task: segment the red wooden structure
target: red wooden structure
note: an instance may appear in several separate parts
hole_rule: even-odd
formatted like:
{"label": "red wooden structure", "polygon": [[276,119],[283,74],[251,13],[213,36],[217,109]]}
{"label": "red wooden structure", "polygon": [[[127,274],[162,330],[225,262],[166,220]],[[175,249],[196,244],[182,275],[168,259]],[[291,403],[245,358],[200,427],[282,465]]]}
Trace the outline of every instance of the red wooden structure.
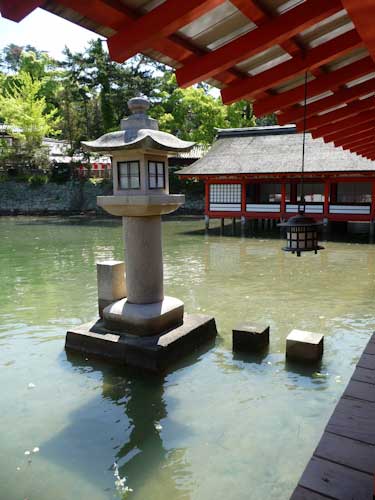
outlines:
{"label": "red wooden structure", "polygon": [[[205,213],[207,220],[213,218],[230,218],[274,220],[287,219],[297,214],[301,191],[301,156],[302,138],[294,125],[279,127],[253,127],[246,129],[229,129],[219,130],[217,138],[212,147],[204,157],[176,173],[183,178],[197,179],[205,182]],[[321,139],[315,140],[307,133],[306,142],[306,157],[304,187],[307,214],[316,220],[333,221],[373,221],[375,217],[375,170],[371,161],[326,143]]]}
{"label": "red wooden structure", "polygon": [[222,88],[223,102],[230,103],[243,98],[254,101],[254,110],[257,117],[276,111],[280,124],[295,123],[300,131],[302,124],[303,74],[307,70],[309,74],[308,128],[315,136],[347,148],[370,159],[375,159],[374,129],[375,122],[372,118],[374,102],[375,40],[375,0],[190,0],[186,2],[167,0],[156,3],[150,0],[0,0],[0,10],[3,17],[19,22],[38,6],[107,37],[111,58],[122,62],[140,51],[175,68],[178,82],[183,87],[206,79]]}

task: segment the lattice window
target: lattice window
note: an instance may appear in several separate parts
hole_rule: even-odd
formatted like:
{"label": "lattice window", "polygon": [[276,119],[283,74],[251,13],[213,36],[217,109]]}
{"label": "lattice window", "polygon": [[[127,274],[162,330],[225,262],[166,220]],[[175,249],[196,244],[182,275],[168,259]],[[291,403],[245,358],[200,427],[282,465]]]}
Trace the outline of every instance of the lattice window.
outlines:
{"label": "lattice window", "polygon": [[149,161],[148,164],[148,180],[150,189],[165,189],[165,163],[161,162]]}
{"label": "lattice window", "polygon": [[241,184],[210,184],[210,203],[223,204],[236,204],[241,203]]}
{"label": "lattice window", "polygon": [[118,162],[118,167],[119,185],[120,189],[125,189],[123,190],[132,189],[140,189],[140,165],[139,161],[129,161],[127,162]]}

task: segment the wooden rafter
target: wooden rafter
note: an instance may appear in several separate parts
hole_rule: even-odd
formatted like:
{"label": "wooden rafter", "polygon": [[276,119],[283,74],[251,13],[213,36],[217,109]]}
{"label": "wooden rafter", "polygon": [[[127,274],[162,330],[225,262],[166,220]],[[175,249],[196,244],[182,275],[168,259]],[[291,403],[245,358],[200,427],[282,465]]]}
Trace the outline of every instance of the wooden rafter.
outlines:
{"label": "wooden rafter", "polygon": [[[358,61],[331,72],[323,75],[308,83],[308,94],[309,98],[314,97],[336,88],[346,83],[371,73],[374,69],[374,64],[371,57],[366,57]],[[254,111],[257,116],[262,116],[286,108],[303,100],[304,96],[304,84],[293,89],[274,96],[267,97],[254,103]]]}
{"label": "wooden rafter", "polygon": [[368,146],[368,144],[374,144],[374,141],[375,137],[373,133],[371,133],[367,136],[360,140],[348,143],[343,144],[342,147],[344,149],[352,149],[361,150]]}
{"label": "wooden rafter", "polygon": [[328,135],[335,132],[344,131],[356,125],[361,125],[362,123],[366,123],[373,120],[375,115],[372,109],[358,114],[353,117],[351,116],[348,118],[317,128],[312,131],[312,137],[315,138]]}
{"label": "wooden rafter", "polygon": [[356,152],[361,155],[370,153],[375,152],[375,146],[374,141],[372,141],[368,143],[367,147],[356,148]]}
{"label": "wooden rafter", "polygon": [[353,141],[365,136],[363,135],[370,130],[371,132],[375,126],[375,120],[362,124],[359,126],[354,126],[344,131],[336,132],[332,134],[323,137],[325,142],[329,142],[333,141],[337,145],[342,145],[352,140]]}
{"label": "wooden rafter", "polygon": [[37,8],[43,6],[45,0],[0,0],[0,10],[2,17],[9,19],[16,22],[19,22]]}
{"label": "wooden rafter", "polygon": [[360,34],[375,62],[375,29],[374,25],[375,13],[375,4],[374,0],[342,0],[342,4],[347,11]]}
{"label": "wooden rafter", "polygon": [[153,9],[136,21],[128,21],[119,29],[117,33],[108,39],[108,48],[112,59],[118,62],[122,62],[127,59],[147,49],[156,40],[160,40],[174,33],[184,26],[188,24],[214,8],[224,3],[225,0],[189,0],[189,2],[176,2],[176,0],[165,0],[164,2]]}
{"label": "wooden rafter", "polygon": [[[60,4],[100,24],[105,20],[107,26],[116,31],[125,23],[129,21],[133,21],[141,18],[142,14],[137,11],[126,6],[119,0],[95,0],[91,2],[87,2],[82,0],[56,0]],[[150,45],[152,49],[174,60],[182,62],[195,55],[204,55],[205,51],[195,46],[188,41],[174,34],[167,37],[156,40]],[[227,84],[241,76],[240,71],[230,70],[225,72],[215,75],[215,79],[223,84]]]}
{"label": "wooden rafter", "polygon": [[221,91],[222,99],[225,104],[229,104],[244,98],[248,99],[255,96],[264,90],[274,87],[279,84],[303,73],[307,70],[313,70],[361,46],[363,42],[355,30],[351,31],[312,49],[270,69],[248,78],[235,81],[226,88]]}
{"label": "wooden rafter", "polygon": [[[267,11],[264,6],[260,6],[253,0],[230,0],[233,5],[239,10],[255,24],[260,27],[267,22],[270,18],[274,17],[271,12]],[[293,56],[293,55],[300,54],[303,49],[300,44],[294,37],[282,43],[281,46],[286,52]]]}
{"label": "wooden rafter", "polygon": [[[357,115],[357,114],[375,107],[375,97],[373,96],[365,99],[359,100],[349,104],[344,107],[324,114],[320,116],[315,116],[307,119],[306,125],[306,129],[311,131],[312,130],[347,118],[353,116]],[[303,122],[298,122],[296,126],[298,131],[302,132],[304,128]]]}
{"label": "wooden rafter", "polygon": [[283,42],[327,17],[343,9],[340,0],[306,0],[305,2],[276,18],[272,18],[259,28],[243,35],[202,57],[195,57],[176,71],[177,80],[180,86],[185,87],[211,77],[216,73],[227,69],[236,64],[273,46]]}
{"label": "wooden rafter", "polygon": [[361,146],[368,141],[374,139],[374,133],[372,130],[368,130],[370,131],[365,132],[356,139],[349,139],[339,145],[346,148],[348,148],[347,149],[359,147]]}
{"label": "wooden rafter", "polygon": [[[344,104],[349,103],[361,97],[374,92],[374,85],[373,81],[369,80],[349,88],[343,88],[334,95],[323,98],[308,105],[306,111],[307,118]],[[304,115],[303,108],[299,107],[297,108],[292,108],[278,115],[278,120],[281,125],[297,122],[303,120]]]}

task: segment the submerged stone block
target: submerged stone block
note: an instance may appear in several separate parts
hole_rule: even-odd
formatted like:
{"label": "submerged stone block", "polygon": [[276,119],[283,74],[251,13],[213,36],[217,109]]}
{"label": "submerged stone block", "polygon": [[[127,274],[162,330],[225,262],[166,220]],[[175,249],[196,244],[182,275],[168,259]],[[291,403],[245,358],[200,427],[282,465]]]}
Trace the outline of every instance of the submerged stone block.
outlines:
{"label": "submerged stone block", "polygon": [[323,354],[323,348],[324,336],[321,334],[293,329],[286,339],[286,355],[288,359],[304,361],[319,361]]}
{"label": "submerged stone block", "polygon": [[247,323],[238,325],[232,332],[233,348],[234,351],[243,351],[250,352],[259,351],[266,348],[269,344],[269,326],[265,327],[265,326]]}
{"label": "submerged stone block", "polygon": [[185,314],[183,324],[167,333],[161,335],[149,336],[124,335],[106,328],[102,319],[73,328],[67,332],[65,347],[68,351],[76,351],[86,355],[92,355],[128,366],[158,373],[164,371],[178,360],[190,354],[205,344],[213,340],[217,334],[215,319],[210,316]]}
{"label": "submerged stone block", "polygon": [[103,312],[104,308],[116,301],[122,299],[127,296],[125,276],[125,263],[121,261],[110,260],[97,263],[97,275],[99,316],[103,318]]}

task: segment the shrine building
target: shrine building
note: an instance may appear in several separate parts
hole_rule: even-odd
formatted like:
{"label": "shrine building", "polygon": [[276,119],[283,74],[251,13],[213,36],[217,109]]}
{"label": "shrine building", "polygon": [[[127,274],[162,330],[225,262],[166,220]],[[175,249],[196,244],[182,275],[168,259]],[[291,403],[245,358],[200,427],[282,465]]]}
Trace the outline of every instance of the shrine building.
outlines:
{"label": "shrine building", "polygon": [[[301,192],[301,164],[302,134],[298,133],[294,125],[233,129],[220,129],[212,147],[205,156],[177,173],[180,177],[200,180],[205,183],[205,218],[227,218],[285,220],[296,214]],[[311,134],[307,134],[304,185],[306,213],[317,220],[330,221],[372,221],[375,217],[375,167],[373,161],[327,143],[320,139],[312,139]]]}

